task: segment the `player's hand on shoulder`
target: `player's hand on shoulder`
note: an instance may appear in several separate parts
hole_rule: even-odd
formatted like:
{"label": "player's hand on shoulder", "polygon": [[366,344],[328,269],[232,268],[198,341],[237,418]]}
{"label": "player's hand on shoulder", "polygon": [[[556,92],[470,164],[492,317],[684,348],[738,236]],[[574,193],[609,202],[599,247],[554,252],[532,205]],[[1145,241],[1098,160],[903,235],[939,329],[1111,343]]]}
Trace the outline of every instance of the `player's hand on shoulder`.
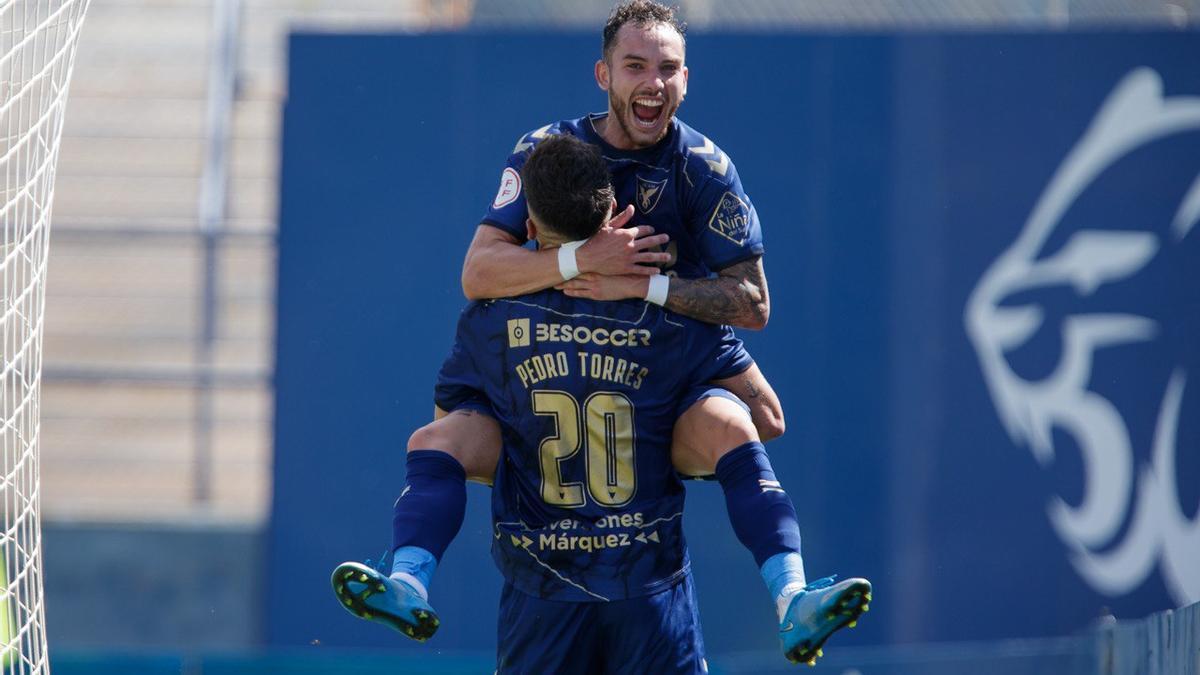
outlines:
{"label": "player's hand on shoulder", "polygon": [[585,273],[555,287],[569,296],[602,301],[608,301],[632,298],[642,298],[646,295],[649,281],[647,276],[639,274],[617,275],[603,275],[592,273]]}
{"label": "player's hand on shoulder", "polygon": [[626,227],[635,212],[631,204],[611,219],[576,252],[579,267],[582,272],[606,275],[622,275],[626,274],[650,276],[660,272],[653,264],[670,262],[669,253],[649,249],[665,245],[670,238],[665,234],[654,234],[654,229],[649,226]]}

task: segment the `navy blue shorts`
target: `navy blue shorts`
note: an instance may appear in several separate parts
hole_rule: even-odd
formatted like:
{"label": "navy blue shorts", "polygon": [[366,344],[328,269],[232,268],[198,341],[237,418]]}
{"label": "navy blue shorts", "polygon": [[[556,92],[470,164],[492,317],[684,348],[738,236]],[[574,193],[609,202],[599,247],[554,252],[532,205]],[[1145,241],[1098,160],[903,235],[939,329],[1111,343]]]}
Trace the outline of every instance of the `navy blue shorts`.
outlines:
{"label": "navy blue shorts", "polygon": [[707,673],[697,604],[691,575],[687,574],[679,584],[655,594],[611,602],[568,602],[545,600],[526,595],[505,583],[500,602],[497,659],[497,674],[544,675],[605,675],[653,673],[687,675]]}
{"label": "navy blue shorts", "polygon": [[[455,404],[448,409],[442,408],[448,413],[463,410],[468,410],[477,412],[491,417],[496,419],[496,415],[489,401],[483,395],[478,393]],[[435,400],[435,405],[440,406]]]}
{"label": "navy blue shorts", "polygon": [[724,398],[736,403],[750,416],[750,407],[733,393],[723,388],[706,383],[692,386],[682,397],[676,411],[676,418],[680,417],[691,407],[696,403],[706,398],[713,397]]}

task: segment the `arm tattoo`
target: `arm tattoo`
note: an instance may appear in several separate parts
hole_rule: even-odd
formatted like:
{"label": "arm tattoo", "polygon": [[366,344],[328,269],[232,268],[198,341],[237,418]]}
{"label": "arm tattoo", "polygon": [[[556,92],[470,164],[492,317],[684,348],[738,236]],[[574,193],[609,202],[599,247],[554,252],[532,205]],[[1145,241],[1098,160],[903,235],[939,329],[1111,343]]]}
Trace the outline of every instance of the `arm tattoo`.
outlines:
{"label": "arm tattoo", "polygon": [[733,325],[739,327],[758,329],[765,325],[769,314],[769,299],[765,275],[760,256],[730,266],[720,271],[716,278],[706,279],[672,279],[666,307],[671,310],[708,323]]}
{"label": "arm tattoo", "polygon": [[749,398],[756,398],[760,396],[761,392],[754,383],[752,379],[746,377],[745,383],[747,390]]}

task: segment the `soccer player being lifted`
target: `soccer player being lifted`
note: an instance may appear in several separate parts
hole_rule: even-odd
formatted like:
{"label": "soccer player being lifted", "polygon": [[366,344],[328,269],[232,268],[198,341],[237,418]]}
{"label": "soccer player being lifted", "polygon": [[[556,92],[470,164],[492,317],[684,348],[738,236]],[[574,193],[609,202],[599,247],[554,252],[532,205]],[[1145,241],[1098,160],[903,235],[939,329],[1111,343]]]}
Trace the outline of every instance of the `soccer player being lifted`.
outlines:
{"label": "soccer player being lifted", "polygon": [[[460,318],[454,346],[439,375],[435,401],[440,410],[484,410],[498,422],[503,449],[493,488],[493,556],[506,581],[501,598],[497,667],[500,673],[610,673],[615,672],[704,673],[703,644],[682,528],[683,488],[670,454],[676,419],[717,398],[742,410],[742,428],[714,429],[711,441],[732,446],[736,464],[717,466],[722,478],[751,483],[738,497],[743,508],[730,508],[736,531],[748,545],[787,556],[798,551],[800,537],[791,503],[772,473],[756,463],[754,428],[742,402],[712,385],[743,373],[754,364],[730,328],[687,318],[642,300],[595,301],[548,289],[511,298],[472,302]],[[539,142],[521,170],[529,209],[527,232],[545,251],[594,235],[615,206],[608,169],[597,146],[564,134]],[[356,615],[384,622],[415,638],[425,638],[436,629],[436,615],[423,594],[433,563],[427,558],[425,567],[397,569],[390,577],[356,562],[335,569],[333,584],[346,607]],[[784,572],[771,583],[799,582],[788,599],[781,632],[789,658],[812,662],[831,631],[856,619],[866,607],[871,586],[860,578],[834,585],[829,579],[807,586]],[[398,559],[408,558],[414,544],[436,559],[442,543],[430,541],[420,520],[432,503],[410,461],[410,477],[397,514]],[[428,449],[409,452],[418,462],[453,462],[445,453]]]}
{"label": "soccer player being lifted", "polygon": [[[595,66],[596,81],[609,95],[608,112],[547,125],[520,138],[503,172],[501,186],[468,251],[463,272],[464,291],[472,299],[509,297],[558,286],[567,296],[597,300],[640,299],[708,323],[761,329],[769,312],[759,220],[729,158],[709,140],[674,117],[687,89],[684,35],[671,10],[648,0],[636,0],[617,6],[604,28],[603,57]],[[783,415],[776,395],[753,363],[743,372],[714,382],[724,393],[706,396],[684,411],[675,424],[671,455],[675,468],[685,475],[715,475],[722,487],[735,533],[753,555],[778,609],[784,652],[793,660],[810,661],[816,650],[803,647],[852,621],[840,615],[821,618],[808,604],[798,529],[791,501],[778,486],[762,443],[783,433]],[[409,442],[408,484],[396,507],[393,570],[410,579],[422,597],[438,560],[460,527],[465,509],[465,479],[492,483],[500,450],[500,430],[486,402],[437,411],[438,420],[414,433]],[[521,179],[524,163],[535,146],[556,135],[571,135],[600,148],[608,166],[618,203],[630,205],[586,241],[535,250],[526,249],[527,194]],[[860,591],[857,582],[846,581],[821,591],[819,596],[835,598]],[[666,266],[670,275],[658,275],[654,264]],[[565,337],[546,328],[548,341]],[[636,212],[640,226],[625,228]]]}

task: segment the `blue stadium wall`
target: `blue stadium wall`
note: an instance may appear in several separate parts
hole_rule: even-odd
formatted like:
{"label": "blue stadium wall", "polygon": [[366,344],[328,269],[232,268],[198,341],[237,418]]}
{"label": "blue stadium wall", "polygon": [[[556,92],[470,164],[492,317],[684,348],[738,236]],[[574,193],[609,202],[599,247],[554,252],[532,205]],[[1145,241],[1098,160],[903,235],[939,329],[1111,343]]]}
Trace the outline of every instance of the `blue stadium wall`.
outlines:
{"label": "blue stadium wall", "polygon": [[[878,644],[1061,635],[1078,631],[1106,612],[1133,618],[1200,598],[1200,395],[1191,380],[1200,362],[1200,130],[1200,35],[1128,33],[927,36],[694,35],[689,38],[690,90],[680,116],[731,154],[764,225],[772,304],[770,327],[743,336],[786,405],[788,433],[769,445],[774,464],[801,515],[809,574],[868,575],[877,586],[872,612],[843,643]],[[279,260],[274,492],[269,538],[264,633],[269,644],[415,648],[341,611],[328,588],[328,573],[342,559],[377,557],[390,541],[391,504],[403,484],[406,436],[430,418],[432,383],[464,301],[458,284],[461,260],[516,138],[551,121],[603,109],[605,100],[591,78],[598,35],[529,33],[502,34],[292,36],[283,151]],[[710,653],[774,649],[773,614],[752,562],[731,534],[718,486],[689,485],[686,521]],[[472,486],[467,522],[442,564],[432,589],[444,626],[426,651],[491,651],[500,578],[490,563],[486,488]]]}

